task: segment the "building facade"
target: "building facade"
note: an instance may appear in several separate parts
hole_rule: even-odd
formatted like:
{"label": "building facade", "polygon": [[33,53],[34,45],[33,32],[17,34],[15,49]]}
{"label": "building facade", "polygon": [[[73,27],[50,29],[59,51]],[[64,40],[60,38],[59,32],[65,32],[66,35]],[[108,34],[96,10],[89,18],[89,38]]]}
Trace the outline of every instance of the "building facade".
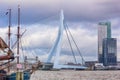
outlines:
{"label": "building facade", "polygon": [[115,65],[117,64],[117,42],[116,38],[107,38],[103,39],[103,64],[104,66]]}
{"label": "building facade", "polygon": [[103,39],[106,38],[111,38],[111,23],[109,22],[101,22],[97,25],[99,25],[98,28],[98,61],[99,63],[103,63]]}

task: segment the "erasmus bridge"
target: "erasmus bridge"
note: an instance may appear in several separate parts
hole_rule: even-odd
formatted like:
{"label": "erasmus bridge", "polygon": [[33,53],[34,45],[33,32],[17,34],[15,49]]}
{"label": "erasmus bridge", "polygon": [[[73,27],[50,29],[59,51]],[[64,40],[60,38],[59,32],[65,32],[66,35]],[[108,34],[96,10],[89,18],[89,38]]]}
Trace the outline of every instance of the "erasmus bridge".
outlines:
{"label": "erasmus bridge", "polygon": [[[71,33],[70,32],[70,31],[66,23],[65,24],[64,14],[63,10],[61,10],[60,15],[60,24],[59,28],[58,35],[54,44],[51,49],[49,53],[49,55],[46,62],[47,63],[53,63],[53,68],[56,69],[62,69],[62,68],[66,69],[64,68],[69,69],[67,68],[72,69],[84,69],[88,68],[84,66],[85,63],[81,53],[76,43],[75,42],[75,41]],[[72,45],[68,36],[68,32],[72,38],[73,41],[78,51],[79,55],[80,56],[82,61],[81,61],[80,65],[74,65],[62,64],[58,63],[60,62],[61,50],[62,45],[63,33],[64,29],[66,32],[67,36],[70,47],[72,50],[70,51],[74,52],[73,51]],[[73,52],[73,56],[76,64],[77,64],[77,61],[75,57],[75,55]],[[52,58],[54,55],[54,61],[52,62]]]}
{"label": "erasmus bridge", "polygon": [[[47,60],[43,62],[43,66],[46,67],[50,67],[46,65],[48,65],[52,63],[53,70],[54,69],[64,69],[62,68],[67,69],[85,69],[88,67],[85,67],[85,61],[79,48],[78,45],[80,45],[80,43],[76,43],[76,42],[66,22],[64,17],[64,13],[62,9],[59,16],[59,25],[57,35],[57,37],[55,41],[56,42],[52,41],[53,44],[52,47],[48,48],[48,46],[46,50],[46,47],[41,49],[42,45],[39,49],[39,47],[34,49],[34,47],[32,50],[32,46],[31,46],[27,48],[28,47],[24,47],[25,50],[23,51],[23,47],[21,47],[21,50],[23,54],[23,56],[31,57],[32,58],[27,59],[28,60],[34,60],[33,58],[36,57],[35,53],[36,54],[37,54],[41,53],[45,55],[45,54],[48,55]],[[23,45],[29,42],[30,41],[26,41],[27,39],[32,40],[34,38],[30,37],[29,36],[25,38],[23,38],[23,43],[22,43]],[[44,22],[49,22],[45,20],[51,20],[51,16],[50,19],[48,16],[48,18],[43,20],[43,23],[45,24]],[[61,61],[65,62],[67,63],[62,64]],[[40,54],[40,56],[37,55],[37,57],[38,57],[42,58]],[[26,54],[28,53],[31,53],[31,55]],[[64,57],[66,59],[63,59],[63,55]],[[25,62],[26,60],[26,59],[25,57]],[[31,39],[29,38],[33,38],[32,39]],[[43,51],[41,50],[44,49]],[[31,62],[33,61],[28,61]],[[57,17],[58,18],[58,14]],[[58,19],[56,20],[58,21]],[[30,44],[32,45],[32,43]],[[54,16],[53,17],[54,19]],[[56,16],[55,17],[56,19]],[[29,32],[28,33],[29,35]],[[31,56],[32,54],[32,57]]]}

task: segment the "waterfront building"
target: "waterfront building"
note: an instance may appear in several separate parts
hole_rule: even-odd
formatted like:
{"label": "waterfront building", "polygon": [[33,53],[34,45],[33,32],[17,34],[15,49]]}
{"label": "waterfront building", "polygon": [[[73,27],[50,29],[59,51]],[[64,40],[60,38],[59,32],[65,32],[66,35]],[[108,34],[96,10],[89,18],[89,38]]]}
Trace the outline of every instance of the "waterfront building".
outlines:
{"label": "waterfront building", "polygon": [[115,65],[117,64],[117,42],[116,38],[107,38],[103,39],[103,64],[104,66]]}
{"label": "waterfront building", "polygon": [[106,38],[111,38],[111,23],[109,22],[101,22],[97,25],[99,25],[98,28],[98,61],[99,63],[103,63],[103,39]]}

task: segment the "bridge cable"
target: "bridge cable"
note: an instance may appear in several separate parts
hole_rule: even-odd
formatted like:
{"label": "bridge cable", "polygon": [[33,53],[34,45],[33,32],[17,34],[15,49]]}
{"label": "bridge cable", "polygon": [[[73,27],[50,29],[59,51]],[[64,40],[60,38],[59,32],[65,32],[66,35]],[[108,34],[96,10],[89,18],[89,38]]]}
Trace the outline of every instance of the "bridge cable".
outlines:
{"label": "bridge cable", "polygon": [[74,59],[76,64],[77,64],[77,61],[75,57],[75,54],[73,50],[72,46],[68,33],[67,28],[64,26],[67,37],[69,43],[73,56]]}
{"label": "bridge cable", "polygon": [[65,22],[64,26],[65,25],[73,41],[78,51],[78,52],[82,59],[82,65],[83,65],[85,61],[82,55],[82,54],[79,49],[71,33],[67,24]]}

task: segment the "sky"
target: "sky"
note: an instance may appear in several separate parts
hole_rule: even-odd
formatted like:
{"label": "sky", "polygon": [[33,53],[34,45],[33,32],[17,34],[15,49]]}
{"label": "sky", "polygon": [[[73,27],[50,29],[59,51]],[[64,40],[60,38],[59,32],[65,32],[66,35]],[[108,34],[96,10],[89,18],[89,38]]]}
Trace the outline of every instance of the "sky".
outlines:
{"label": "sky", "polygon": [[[39,55],[40,60],[45,61],[51,48],[52,47],[57,36],[59,24],[59,15],[61,8],[64,12],[65,20],[69,27],[71,32],[73,35],[75,40],[79,43],[78,45],[81,52],[86,61],[97,60],[97,31],[98,23],[104,21],[109,21],[111,22],[112,36],[113,38],[117,38],[117,58],[119,62],[120,60],[120,38],[119,34],[120,28],[120,2],[119,0],[0,0],[0,36],[6,40],[6,36],[8,23],[8,15],[4,14],[9,10],[6,10],[12,8],[12,28],[13,34],[16,34],[17,20],[17,9],[18,5],[20,5],[21,11],[21,33],[25,31],[26,29],[26,32],[24,36],[23,35],[24,40],[22,44],[24,48],[31,49],[28,51],[33,52],[32,55]],[[63,43],[62,49],[68,53],[70,51]],[[61,58],[63,59],[62,60],[67,62],[65,58],[70,58],[69,56],[65,56]],[[66,39],[63,38],[63,42],[66,42]],[[31,50],[35,50],[35,52],[33,51]]]}

